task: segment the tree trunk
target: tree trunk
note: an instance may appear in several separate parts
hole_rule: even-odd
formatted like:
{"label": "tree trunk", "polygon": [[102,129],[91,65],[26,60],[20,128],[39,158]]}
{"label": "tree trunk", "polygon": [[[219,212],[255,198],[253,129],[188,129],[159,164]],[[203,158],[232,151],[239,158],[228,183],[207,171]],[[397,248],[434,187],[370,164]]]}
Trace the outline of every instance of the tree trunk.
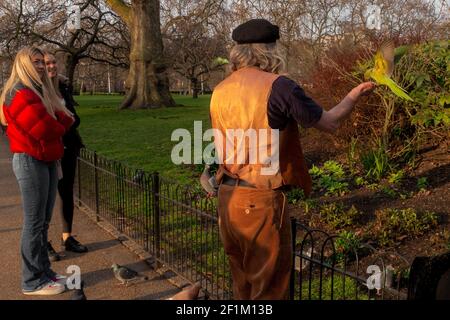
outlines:
{"label": "tree trunk", "polygon": [[128,77],[126,82],[127,92],[127,96],[120,108],[123,109],[127,108],[134,109],[166,107],[175,106],[175,103],[170,94],[168,78],[166,72],[166,66],[163,60],[163,46],[160,25],[159,1],[155,0],[132,0],[130,25],[131,37],[130,68]]}
{"label": "tree trunk", "polygon": [[[69,87],[72,94],[73,92],[73,87],[74,89],[73,83],[74,79],[74,75],[76,67],[79,62],[79,58],[72,56],[74,55],[69,55],[65,61],[66,75],[68,77]],[[74,100],[74,99],[72,95],[71,94],[72,104],[76,106],[80,105]]]}
{"label": "tree trunk", "polygon": [[193,95],[193,99],[197,99],[198,97],[199,88],[198,85],[198,79],[196,78],[191,78],[191,82]]}
{"label": "tree trunk", "polygon": [[130,68],[126,84],[127,95],[120,108],[122,109],[129,108],[134,109],[151,108],[175,106],[175,103],[170,94],[168,78],[166,72],[166,66],[163,60],[163,45],[160,26],[160,5],[159,0],[132,0],[131,5],[123,0],[105,0],[108,5],[122,18],[129,28],[131,36],[130,63]]}
{"label": "tree trunk", "polygon": [[73,83],[75,70],[77,65],[79,61],[79,59],[78,59],[72,55],[68,55],[66,61],[65,60],[66,75],[69,80],[69,84],[73,87]]}

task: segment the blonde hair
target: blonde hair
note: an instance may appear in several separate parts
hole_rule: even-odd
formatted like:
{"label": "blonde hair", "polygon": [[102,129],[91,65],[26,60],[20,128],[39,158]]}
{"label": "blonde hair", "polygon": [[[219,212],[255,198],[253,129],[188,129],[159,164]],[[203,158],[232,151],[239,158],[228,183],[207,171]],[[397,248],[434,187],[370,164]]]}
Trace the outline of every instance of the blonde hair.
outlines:
{"label": "blonde hair", "polygon": [[[57,76],[53,78],[49,78],[49,79],[53,86],[58,97],[62,97],[62,95],[59,89],[59,81],[60,77],[59,72],[58,72]],[[42,49],[43,54],[45,60],[45,57],[52,56],[56,59],[56,58],[55,54],[50,51],[46,49]]]}
{"label": "blonde hair", "polygon": [[55,113],[57,111],[61,111],[70,116],[73,115],[59,100],[54,87],[45,71],[42,78],[40,77],[33,64],[31,58],[35,55],[40,54],[44,57],[43,51],[39,48],[35,46],[21,48],[17,54],[14,61],[11,75],[3,88],[0,98],[0,119],[2,124],[7,125],[3,110],[3,106],[5,102],[7,94],[10,94],[11,92],[18,83],[22,83],[26,87],[33,91],[42,101],[47,111],[52,117],[56,118]]}
{"label": "blonde hair", "polygon": [[285,73],[285,61],[276,43],[252,43],[250,44],[240,44],[236,45],[231,49],[230,56],[230,61],[232,72],[245,67],[257,67],[264,71],[277,74]]}

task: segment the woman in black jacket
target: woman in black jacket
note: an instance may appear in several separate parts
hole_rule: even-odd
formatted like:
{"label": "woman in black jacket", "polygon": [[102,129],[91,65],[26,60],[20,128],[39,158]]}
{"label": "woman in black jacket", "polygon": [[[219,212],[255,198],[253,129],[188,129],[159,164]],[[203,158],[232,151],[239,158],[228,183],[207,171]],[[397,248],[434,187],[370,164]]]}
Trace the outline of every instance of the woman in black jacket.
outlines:
{"label": "woman in black jacket", "polygon": [[[58,189],[62,202],[62,215],[63,231],[61,240],[65,250],[79,253],[83,253],[89,250],[79,242],[72,236],[72,230],[74,207],[73,191],[77,159],[80,149],[84,147],[80,136],[77,129],[80,123],[80,119],[75,110],[74,105],[74,100],[72,94],[72,89],[67,80],[67,79],[58,74],[57,62],[54,56],[46,51],[45,56],[45,61],[48,74],[53,83],[61,102],[72,112],[75,118],[75,122],[67,133],[63,137],[64,151],[64,155],[61,161],[61,165],[63,177],[58,181]],[[48,242],[48,252],[51,260],[56,261],[60,259],[60,257]]]}

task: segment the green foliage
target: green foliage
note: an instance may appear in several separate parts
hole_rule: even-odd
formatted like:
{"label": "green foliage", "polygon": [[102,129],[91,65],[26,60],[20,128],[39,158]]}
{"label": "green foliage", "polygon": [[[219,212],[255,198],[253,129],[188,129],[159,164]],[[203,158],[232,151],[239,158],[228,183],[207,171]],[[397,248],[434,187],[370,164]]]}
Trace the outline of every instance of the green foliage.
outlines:
{"label": "green foliage", "polygon": [[313,165],[309,171],[309,173],[313,178],[318,177],[319,177],[324,174],[324,171],[318,167],[314,165]]}
{"label": "green foliage", "polygon": [[397,196],[397,192],[393,189],[387,186],[382,186],[381,191],[386,195],[392,198],[396,198]]}
{"label": "green foliage", "polygon": [[404,178],[405,177],[405,173],[404,170],[399,170],[396,172],[392,172],[389,177],[388,179],[389,183],[396,185],[400,183]]}
{"label": "green foliage", "polygon": [[367,187],[369,190],[376,191],[380,190],[382,187],[381,188],[380,184],[376,183],[371,183],[373,184],[368,184]]}
{"label": "green foliage", "polygon": [[[394,80],[407,90],[414,102],[410,102],[404,101],[394,95],[388,90],[383,89],[378,91],[384,99],[389,100],[394,99],[396,107],[405,111],[409,118],[410,124],[423,127],[440,127],[445,128],[450,126],[450,57],[449,50],[450,40],[444,40],[425,43],[419,45],[398,47],[395,51],[402,54],[396,54],[395,72],[393,76]],[[368,60],[358,62],[356,67],[352,75],[362,77],[365,71],[373,66],[373,60],[371,56]]]}
{"label": "green foliage", "polygon": [[376,238],[380,246],[389,246],[406,238],[414,238],[422,235],[427,231],[438,225],[438,218],[435,213],[427,211],[422,214],[418,214],[414,208],[400,209],[386,208],[388,209],[376,210],[376,219],[369,229],[374,237]]}
{"label": "green foliage", "polygon": [[354,249],[354,250],[358,250],[361,245],[361,243],[360,238],[353,232],[344,230],[339,233],[339,237],[335,240],[336,249],[340,251],[347,252]]}
{"label": "green foliage", "polygon": [[336,259],[337,262],[343,262],[346,260],[353,259],[361,246],[361,239],[353,232],[344,230],[339,233],[339,237],[335,239]]}
{"label": "green foliage", "polygon": [[341,195],[348,191],[348,183],[344,181],[344,177],[345,173],[342,165],[334,161],[330,160],[330,161],[325,162],[322,168],[313,165],[309,172],[313,179],[314,183],[314,189],[318,191],[323,191],[327,195]]}
{"label": "green foliage", "polygon": [[419,189],[419,191],[426,190],[429,184],[428,183],[427,177],[420,177],[417,181],[417,189]]}
{"label": "green foliage", "polygon": [[355,172],[356,163],[357,159],[357,145],[358,139],[352,137],[352,138],[349,145],[347,153],[347,159],[350,172],[354,174]]}
{"label": "green foliage", "polygon": [[362,177],[356,177],[355,180],[354,179],[356,185],[359,186],[367,185],[369,183]]}
{"label": "green foliage", "polygon": [[332,176],[328,176],[326,175],[321,177],[319,181],[319,185],[325,190],[326,190],[326,195],[341,195],[345,194],[348,190],[348,183],[344,182],[336,181]]}
{"label": "green foliage", "polygon": [[391,166],[389,162],[389,156],[384,145],[380,142],[382,141],[378,139],[376,147],[361,154],[361,161],[363,166],[366,173],[366,176],[374,179],[378,181],[386,175],[389,170],[390,170]]}
{"label": "green foliage", "polygon": [[408,286],[408,284],[410,276],[410,269],[409,267],[407,268],[403,268],[396,270],[394,270],[393,275],[393,286],[396,287],[397,287],[398,284],[400,288],[404,288]]}
{"label": "green foliage", "polygon": [[333,160],[329,160],[324,163],[323,168],[324,172],[331,175],[333,178],[338,179],[342,179],[344,176],[344,171],[342,165]]}
{"label": "green foliage", "polygon": [[[383,152],[369,151],[362,160],[366,170],[370,175],[378,179],[382,176],[385,161],[389,160],[395,162],[407,163],[413,168],[416,164],[416,155],[423,141],[445,138],[450,126],[450,54],[449,50],[450,40],[432,41],[416,45],[403,46],[396,49],[395,68],[392,79],[405,89],[414,101],[405,101],[395,96],[385,87],[381,86],[376,89],[377,95],[372,95],[367,102],[367,108],[376,106],[384,111],[384,120],[377,112],[369,116],[368,123],[374,123],[370,126],[377,138],[383,142],[387,157],[385,157]],[[373,62],[372,56],[363,61],[359,61],[353,73],[348,74],[361,79],[365,71],[372,66]]]}
{"label": "green foliage", "polygon": [[317,200],[309,198],[308,198],[301,202],[301,204],[303,208],[305,213],[308,214],[309,214],[310,210],[313,209],[317,208],[318,206]]}
{"label": "green foliage", "polygon": [[295,204],[304,199],[304,192],[303,190],[299,188],[296,188],[291,190],[287,193],[287,197],[288,203],[293,204]]}
{"label": "green foliage", "polygon": [[414,46],[409,54],[402,60],[396,68],[407,71],[404,75],[405,80],[412,84],[410,95],[417,103],[404,105],[410,117],[411,123],[425,128],[434,127],[450,127],[450,58],[449,47],[450,41],[445,41],[431,42],[418,46]]}
{"label": "green foliage", "polygon": [[352,205],[351,209],[345,210],[343,205],[340,203],[336,203],[332,203],[326,204],[321,207],[319,212],[321,217],[330,227],[334,229],[338,229],[355,224],[357,220],[362,214]]}
{"label": "green foliage", "polygon": [[[333,291],[333,300],[368,300],[367,289],[361,289],[357,281],[347,276],[345,278],[335,272],[335,275],[332,279],[330,276],[322,278],[322,294],[320,295],[320,278],[313,278],[311,281],[311,291],[309,281],[303,277],[302,286],[302,293],[301,300],[331,300],[331,294]],[[298,292],[296,292],[296,299],[298,299]],[[294,282],[298,284],[298,281]]]}

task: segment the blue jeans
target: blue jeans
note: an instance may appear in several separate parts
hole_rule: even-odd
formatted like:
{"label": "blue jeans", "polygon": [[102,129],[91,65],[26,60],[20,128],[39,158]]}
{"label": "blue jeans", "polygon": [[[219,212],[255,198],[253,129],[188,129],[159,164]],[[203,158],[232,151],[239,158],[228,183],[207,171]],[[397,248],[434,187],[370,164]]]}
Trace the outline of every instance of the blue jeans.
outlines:
{"label": "blue jeans", "polygon": [[22,268],[22,289],[26,291],[32,291],[38,289],[56,275],[51,269],[47,251],[48,231],[56,196],[58,181],[56,162],[46,163],[38,160],[25,153],[15,153],[13,157],[13,170],[18,181],[22,197],[24,216],[21,244]]}

